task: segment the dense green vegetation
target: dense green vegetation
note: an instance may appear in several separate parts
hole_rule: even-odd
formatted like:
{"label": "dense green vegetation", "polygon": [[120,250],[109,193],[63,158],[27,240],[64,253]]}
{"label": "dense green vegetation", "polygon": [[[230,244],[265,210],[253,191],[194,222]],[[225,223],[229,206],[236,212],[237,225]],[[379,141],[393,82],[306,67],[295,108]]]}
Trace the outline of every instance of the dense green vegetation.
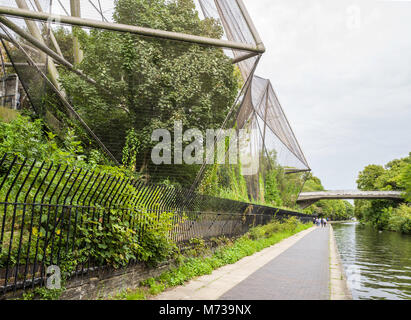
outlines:
{"label": "dense green vegetation", "polygon": [[[148,179],[156,181],[169,180],[174,183],[185,183],[195,177],[197,166],[176,165],[160,170],[150,162],[151,150],[156,143],[150,140],[155,129],[166,129],[172,133],[175,121],[182,121],[183,130],[197,128],[203,132],[207,129],[220,127],[237,94],[239,78],[235,74],[234,66],[222,49],[143,37],[135,35],[93,29],[89,32],[76,31],[84,54],[84,59],[78,67],[100,84],[96,87],[70,72],[61,70],[61,78],[62,86],[70,97],[77,110],[93,130],[119,160],[125,159],[132,170],[142,173]],[[115,2],[114,22],[217,38],[221,38],[223,31],[219,23],[213,19],[200,20],[192,0],[172,1],[120,0]],[[124,158],[123,152],[127,139],[133,143],[133,152]]]}
{"label": "dense green vegetation", "polygon": [[[0,154],[8,153],[17,155],[22,159],[24,158],[35,159],[39,161],[47,160],[64,164],[76,164],[76,166],[86,166],[87,163],[82,144],[75,135],[73,130],[67,129],[65,133],[65,140],[61,141],[50,131],[45,127],[43,121],[39,119],[33,120],[29,117],[25,116],[17,115],[11,120],[7,117],[0,116]],[[90,163],[94,163],[97,161],[92,158],[97,156],[98,150],[91,150],[90,155]]]}
{"label": "dense green vegetation", "polygon": [[264,153],[260,155],[260,166],[258,174],[251,176],[243,176],[241,173],[241,164],[237,165],[214,165],[207,171],[199,188],[200,191],[214,196],[235,200],[270,206],[277,208],[290,209],[300,211],[296,203],[297,198],[306,177],[305,173],[300,173],[286,174],[285,169],[278,164],[275,152],[268,154]]}
{"label": "dense green vegetation", "polygon": [[[142,175],[147,181],[189,185],[196,176],[198,165],[165,165],[160,168],[150,162],[151,148],[158,143],[150,140],[154,129],[166,129],[173,133],[175,121],[182,121],[184,131],[189,128],[207,129],[220,127],[235,99],[241,82],[239,73],[221,48],[217,48],[151,38],[129,34],[96,29],[84,31],[80,29],[56,28],[54,34],[65,59],[73,63],[73,34],[79,39],[84,58],[80,64],[75,66],[97,82],[95,86],[63,67],[58,67],[60,86],[75,109],[119,162],[123,162],[129,169]],[[141,0],[120,0],[115,2],[113,18],[115,22],[215,38],[222,38],[223,30],[220,22],[211,18],[201,20],[192,0],[153,1]],[[19,68],[19,74],[28,86],[32,103],[37,112],[36,117],[41,117],[53,133],[64,139],[67,127],[71,127],[82,142],[86,153],[98,148],[79,123],[66,109],[55,94],[32,68]],[[11,45],[7,49],[15,62],[26,62],[24,55]],[[48,39],[48,32],[45,26],[42,31],[44,38]],[[10,67],[8,72],[15,73]]]}
{"label": "dense green vegetation", "polygon": [[[169,165],[156,166],[149,161],[153,144],[150,137],[154,129],[163,128],[173,132],[175,120],[182,121],[184,129],[198,127],[202,132],[210,128],[219,128],[234,100],[241,82],[238,72],[222,49],[141,37],[134,35],[93,29],[87,32],[74,28],[74,33],[79,39],[85,58],[76,67],[95,80],[98,85],[93,85],[78,76],[59,66],[61,85],[77,111],[118,160],[122,160],[124,170],[146,181],[177,185],[190,185],[198,173],[198,165]],[[76,166],[83,167],[111,165],[105,155],[99,152],[73,118],[62,113],[55,95],[48,89],[41,101],[43,113],[35,115],[42,117],[48,128],[38,120],[30,124],[20,120],[12,123],[9,130],[16,131],[14,142],[7,138],[7,150],[42,161],[46,155],[48,160],[71,164],[76,162]],[[242,176],[240,166],[222,166],[216,165],[209,170],[200,188],[201,192],[220,197],[278,207],[297,209],[295,202],[304,180],[304,174],[288,174],[276,163],[276,154],[262,154],[260,174],[249,178]],[[200,20],[192,0],[172,1],[119,0],[115,2],[114,21],[128,24],[217,38],[221,37],[223,33],[220,23],[213,19]],[[55,29],[55,35],[65,58],[73,63],[73,35],[69,28]],[[27,145],[16,145],[18,141],[28,141]],[[27,127],[23,129],[15,129],[19,125]],[[39,137],[44,130],[44,138]]]}
{"label": "dense green vegetation", "polygon": [[[335,221],[348,220],[354,216],[354,208],[349,201],[341,200],[320,200],[306,209],[305,208],[306,213],[313,214],[317,214],[321,216],[329,218]],[[320,179],[310,174],[303,188],[303,192],[323,191],[325,190],[322,184]]]}
{"label": "dense green vegetation", "polygon": [[306,229],[312,226],[312,224],[303,224],[293,217],[283,222],[275,220],[268,224],[250,229],[248,233],[234,241],[225,238],[213,239],[220,246],[213,254],[200,240],[191,255],[179,257],[178,265],[155,278],[151,278],[143,281],[140,288],[132,290],[126,290],[115,297],[116,299],[133,300],[143,300],[152,295],[156,295],[168,288],[184,284],[185,282],[198,276],[209,274],[214,270],[228,264],[232,264],[247,256],[251,255],[277,243],[290,236]]}
{"label": "dense green vegetation", "polygon": [[400,180],[400,184],[404,189],[404,196],[406,200],[406,201],[411,202],[411,163],[406,163],[408,164],[405,164],[401,171]]}
{"label": "dense green vegetation", "polygon": [[[76,249],[64,256],[61,265],[65,274],[70,274],[75,266],[91,259],[96,263],[118,267],[126,265],[130,260],[136,259],[152,263],[166,260],[176,252],[175,244],[170,239],[170,231],[174,223],[172,212],[163,212],[159,220],[156,212],[149,212],[142,206],[136,207],[133,199],[145,190],[137,191],[130,186],[122,192],[126,195],[135,195],[128,202],[124,203],[121,210],[110,210],[110,220],[103,220],[89,216],[84,218],[77,228],[75,243],[67,241],[72,238],[73,229],[55,228],[53,222],[59,214],[57,210],[47,211],[38,207],[30,207],[25,214],[22,210],[17,210],[16,221],[22,221],[22,215],[26,215],[25,225],[20,224],[12,235],[10,228],[13,214],[13,206],[7,206],[5,218],[5,234],[3,243],[4,249],[0,255],[0,267],[4,266],[9,257],[8,246],[11,235],[14,239],[10,253],[11,264],[26,264],[26,255],[19,255],[18,241],[22,243],[21,253],[29,252],[27,262],[46,259],[51,256],[50,239],[59,238],[60,234],[70,235],[63,238],[54,249],[54,253],[60,248],[72,247]],[[0,154],[8,153],[20,157],[20,162],[24,158],[33,159],[85,169],[92,169],[103,174],[109,174],[120,178],[129,177],[140,178],[133,171],[124,167],[119,168],[101,164],[105,158],[96,150],[90,150],[87,155],[73,131],[68,128],[63,141],[50,132],[40,119],[32,120],[27,116],[16,115],[14,119],[8,122],[0,120]],[[278,180],[273,180],[273,188],[264,188],[267,199],[278,199],[272,201],[281,201],[276,184]],[[10,175],[0,193],[3,200],[16,174],[17,170]],[[75,175],[71,176],[66,172],[61,178],[63,182],[59,184],[56,195],[62,190],[65,181],[73,181]],[[19,198],[24,197],[37,169],[32,174]],[[34,189],[23,202],[33,203],[36,189]],[[136,237],[140,229],[145,231],[143,242]],[[57,179],[43,186],[43,189],[48,186],[52,189],[56,186]],[[245,182],[241,182],[244,178],[240,175],[236,181],[240,181],[237,187],[246,187]],[[13,189],[9,197],[16,200],[18,187]],[[104,208],[97,208],[94,212],[97,217],[104,213]],[[52,204],[57,204],[56,199],[46,197],[46,201]],[[96,187],[89,185],[85,191],[92,192]],[[74,225],[76,217],[72,215],[68,218]],[[73,204],[78,203],[78,198],[70,198]],[[133,228],[135,221],[139,221],[138,228]],[[35,226],[30,237],[31,223]],[[124,218],[124,209],[127,213],[127,219]],[[23,172],[29,171],[28,166]],[[4,166],[0,172],[4,173]],[[34,218],[30,223],[30,217]]]}
{"label": "dense green vegetation", "polygon": [[355,216],[362,221],[370,224],[379,229],[384,229],[406,233],[411,233],[411,208],[409,204],[411,200],[411,154],[407,157],[391,161],[384,166],[378,165],[370,165],[366,167],[360,172],[357,181],[359,190],[385,190],[404,191],[404,201],[384,200],[371,200],[373,201],[359,200],[355,200]]}
{"label": "dense green vegetation", "polygon": [[[145,190],[138,190],[131,185],[122,190],[124,198],[121,209],[110,209],[110,220],[104,221],[96,217],[105,210],[98,202],[92,216],[87,215],[78,222],[76,215],[70,215],[65,219],[78,226],[76,231],[68,225],[56,228],[53,222],[59,214],[58,209],[50,211],[36,206],[27,208],[26,213],[20,208],[2,205],[2,226],[5,232],[0,252],[0,267],[4,266],[9,257],[8,249],[11,248],[10,257],[11,264],[19,263],[24,264],[26,257],[23,253],[28,252],[28,261],[42,260],[47,256],[51,256],[51,239],[58,238],[60,234],[71,235],[59,242],[59,248],[64,248],[69,245],[74,248],[65,259],[68,263],[66,272],[71,272],[74,266],[90,259],[99,264],[111,265],[117,267],[125,265],[132,259],[149,262],[163,261],[168,258],[175,248],[175,244],[169,241],[173,212],[163,212],[159,219],[156,212],[149,212],[141,203],[136,207],[135,198]],[[69,166],[70,170],[74,168],[94,170],[102,175],[108,174],[119,179],[139,177],[126,168],[99,164],[105,160],[97,150],[91,150],[86,155],[80,141],[75,136],[73,130],[68,129],[64,140],[60,141],[52,133],[45,130],[42,120],[33,121],[27,117],[17,115],[15,119],[9,122],[0,121],[0,154],[18,155],[20,162],[25,158],[52,163]],[[57,179],[46,178],[45,170],[41,171],[36,166],[20,191],[19,185],[23,183],[24,176],[29,173],[29,166],[23,168],[23,172],[14,188],[9,189],[17,174],[18,168],[12,171],[5,181],[3,177],[8,164],[4,163],[0,168],[0,178],[4,184],[0,192],[0,199],[12,199],[30,204],[34,202],[37,190],[41,190],[40,195],[44,193],[43,203],[62,204],[52,194],[58,195],[63,190],[65,183],[72,183],[76,176],[62,170]],[[97,191],[98,185],[88,184],[82,194],[91,194]],[[69,197],[72,204],[80,205],[80,193],[75,197]],[[30,190],[29,187],[38,171],[41,178],[36,180],[35,187]],[[145,236],[143,241],[138,240],[137,235],[143,228]],[[14,214],[17,222],[12,232],[11,228]],[[14,240],[10,248],[8,243],[12,236]],[[73,232],[76,232],[76,240],[72,243]],[[22,244],[22,250],[17,246],[20,240]],[[44,177],[45,184],[39,184]],[[31,231],[30,225],[36,226]],[[49,194],[44,190],[50,190]],[[24,224],[22,221],[25,214]]]}

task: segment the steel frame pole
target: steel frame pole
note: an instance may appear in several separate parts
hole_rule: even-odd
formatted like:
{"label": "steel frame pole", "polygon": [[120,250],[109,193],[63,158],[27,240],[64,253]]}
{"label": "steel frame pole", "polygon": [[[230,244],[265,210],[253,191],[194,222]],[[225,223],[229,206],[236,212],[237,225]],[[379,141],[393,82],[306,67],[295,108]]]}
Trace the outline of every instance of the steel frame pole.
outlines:
{"label": "steel frame pole", "polygon": [[31,35],[19,27],[11,21],[3,16],[0,16],[0,23],[2,23],[9,28],[19,35],[34,46],[44,54],[45,54],[66,67],[78,75],[82,77],[87,81],[92,84],[96,84],[95,80],[92,79],[79,70],[75,69],[73,65],[62,57],[49,48],[41,41]]}
{"label": "steel frame pole", "polygon": [[[46,55],[43,52],[42,57],[43,55],[42,60],[48,64],[48,70],[51,77],[51,79],[54,85],[60,90],[60,85],[58,80],[59,78],[59,74],[56,67],[54,63],[51,59],[47,59]],[[25,21],[29,31],[34,38],[38,41],[44,44],[44,42],[40,31],[38,27],[35,22],[28,19],[25,19]],[[26,1],[24,0],[15,0],[15,1],[17,5],[20,9],[15,8],[18,10],[30,11]]]}
{"label": "steel frame pole", "polygon": [[[80,48],[80,44],[78,38],[74,36],[73,39],[73,45],[74,63],[77,64],[81,63],[83,59],[83,53],[81,49]],[[71,16],[74,17],[81,18],[81,12],[80,1],[78,0],[70,0],[70,2]]]}
{"label": "steel frame pole", "polygon": [[236,0],[237,3],[242,13],[251,32],[256,43],[258,48],[260,48],[264,53],[265,51],[265,47],[261,38],[255,26],[253,21],[250,16],[242,0]]}
{"label": "steel frame pole", "polygon": [[69,16],[56,15],[43,12],[37,12],[29,10],[4,6],[0,6],[0,14],[10,16],[43,21],[51,21],[74,26],[76,26],[103,29],[112,31],[125,32],[136,34],[144,36],[185,42],[231,49],[240,50],[248,52],[265,53],[265,48],[261,45],[255,46],[247,44],[230,41],[204,37],[181,33],[160,30],[123,24],[112,23]]}
{"label": "steel frame pole", "polygon": [[[59,45],[54,35],[54,33],[51,29],[50,31],[50,38],[55,48],[60,56],[63,57],[63,54]],[[38,11],[41,12],[43,12],[43,10],[40,3],[39,4],[39,0],[34,0],[34,2]]]}

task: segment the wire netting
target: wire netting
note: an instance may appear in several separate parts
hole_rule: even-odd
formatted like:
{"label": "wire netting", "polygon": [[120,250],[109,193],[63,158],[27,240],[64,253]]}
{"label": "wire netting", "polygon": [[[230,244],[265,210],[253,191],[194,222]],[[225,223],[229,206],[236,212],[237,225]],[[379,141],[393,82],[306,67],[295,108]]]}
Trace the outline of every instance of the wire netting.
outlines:
{"label": "wire netting", "polygon": [[[0,30],[3,45],[14,68],[9,68],[7,72],[17,72],[32,108],[45,119],[49,127],[63,135],[65,126],[76,126],[78,135],[91,147],[102,150],[114,163],[130,162],[135,171],[140,172],[145,180],[157,183],[165,181],[202,190],[224,189],[227,194],[232,193],[249,201],[265,201],[264,190],[275,171],[279,171],[285,182],[283,190],[293,187],[298,194],[304,171],[309,170],[308,164],[269,80],[256,76],[255,72],[260,56],[256,54],[232,65],[231,59],[239,59],[250,53],[244,51],[169,40],[94,28],[85,28],[58,25],[55,20],[39,21],[3,16]],[[239,0],[205,0],[170,2],[164,7],[164,1],[115,1],[97,0],[81,1],[78,8],[70,0],[2,0],[1,5],[62,15],[76,15],[86,19],[125,24],[203,36],[256,46],[262,44]],[[171,151],[172,163],[154,164],[149,154],[155,143],[149,139],[152,132],[158,129],[171,130],[171,141],[175,139],[175,122],[183,123],[183,132],[194,124],[205,136],[206,129],[244,129],[249,135],[247,142],[239,148],[241,157],[237,164],[181,164],[177,161],[175,151]],[[160,14],[143,15],[147,8],[167,10]],[[241,193],[235,187],[240,176],[247,186]],[[125,148],[134,150],[133,159],[124,155]],[[218,175],[220,179],[210,179],[211,175]],[[224,138],[217,135],[216,142]],[[183,146],[190,145],[185,140]]]}

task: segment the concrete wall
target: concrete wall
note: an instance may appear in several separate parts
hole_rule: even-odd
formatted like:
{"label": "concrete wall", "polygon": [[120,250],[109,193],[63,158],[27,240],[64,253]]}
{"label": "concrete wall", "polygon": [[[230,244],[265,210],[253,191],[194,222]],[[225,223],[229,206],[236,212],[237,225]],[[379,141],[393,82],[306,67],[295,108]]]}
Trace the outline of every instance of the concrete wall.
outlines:
{"label": "concrete wall", "polygon": [[[60,300],[85,300],[106,299],[112,297],[126,289],[135,289],[139,286],[140,282],[149,278],[158,276],[165,271],[175,265],[174,262],[169,262],[150,268],[141,263],[136,265],[121,269],[112,269],[105,268],[104,270],[94,271],[84,275],[83,278],[81,275],[70,280],[65,285],[66,288],[60,297]],[[7,293],[0,298],[2,300],[8,300],[21,299],[24,293],[23,289],[18,291]]]}
{"label": "concrete wall", "polygon": [[119,293],[123,290],[130,289],[135,289],[139,286],[140,282],[149,278],[158,276],[173,265],[173,263],[166,263],[154,268],[149,268],[142,264],[135,265],[135,266],[119,270],[103,270],[87,277],[76,279],[70,280],[66,286],[66,289],[60,297],[61,300],[92,300],[109,298]]}

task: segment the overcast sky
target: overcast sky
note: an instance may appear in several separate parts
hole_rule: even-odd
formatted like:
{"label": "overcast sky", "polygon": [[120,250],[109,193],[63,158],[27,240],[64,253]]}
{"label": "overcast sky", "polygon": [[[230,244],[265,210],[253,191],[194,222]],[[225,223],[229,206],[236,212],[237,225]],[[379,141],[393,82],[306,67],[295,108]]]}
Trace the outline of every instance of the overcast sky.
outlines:
{"label": "overcast sky", "polygon": [[356,189],[355,181],[359,171],[369,164],[384,164],[395,158],[405,157],[411,150],[411,1],[368,1],[316,0],[244,0],[267,49],[257,70],[257,74],[271,80],[314,174],[320,178],[327,189]]}

